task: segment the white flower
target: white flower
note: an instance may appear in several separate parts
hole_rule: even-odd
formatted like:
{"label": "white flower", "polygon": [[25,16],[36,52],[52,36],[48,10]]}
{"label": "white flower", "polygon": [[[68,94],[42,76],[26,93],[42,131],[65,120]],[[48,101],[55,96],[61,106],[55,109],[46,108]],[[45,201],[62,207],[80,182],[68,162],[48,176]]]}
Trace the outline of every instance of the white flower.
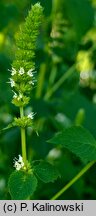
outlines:
{"label": "white flower", "polygon": [[30,69],[29,71],[28,69],[27,75],[31,77],[35,76],[33,74],[33,70],[35,69]]}
{"label": "white flower", "polygon": [[34,85],[34,82],[33,81],[29,81],[28,83]]}
{"label": "white flower", "polygon": [[22,99],[22,97],[23,97],[21,93],[19,93],[18,100]]}
{"label": "white flower", "polygon": [[20,93],[19,92],[19,97],[16,92],[12,91],[14,92],[13,98],[16,98],[18,100],[22,99],[23,95]]}
{"label": "white flower", "polygon": [[28,114],[28,118],[33,119],[34,119],[35,112],[34,114],[34,112],[30,112],[32,113]]}
{"label": "white flower", "polygon": [[15,84],[14,80],[10,78],[10,82],[8,82],[12,85],[10,86],[13,87],[15,86]]}
{"label": "white flower", "polygon": [[19,74],[22,75],[25,73],[24,68],[22,67],[20,67]]}
{"label": "white flower", "polygon": [[13,98],[17,98],[18,97],[17,93],[14,92]]}
{"label": "white flower", "polygon": [[20,164],[16,161],[14,165],[14,166],[18,172],[21,168],[21,164]]}
{"label": "white flower", "polygon": [[14,161],[14,166],[16,169],[18,171],[25,166],[24,165],[23,159],[21,155],[19,155],[19,159],[15,158]]}
{"label": "white flower", "polygon": [[19,155],[19,157],[18,162],[22,164],[23,167],[24,165],[23,159],[21,155]]}
{"label": "white flower", "polygon": [[84,80],[85,80],[89,79],[90,75],[88,71],[82,71],[80,74],[80,78]]}
{"label": "white flower", "polygon": [[50,150],[47,156],[48,159],[53,159],[54,160],[60,158],[60,157],[62,154],[61,150],[59,149],[54,148]]}
{"label": "white flower", "polygon": [[12,76],[16,74],[16,69],[12,67],[11,74]]}

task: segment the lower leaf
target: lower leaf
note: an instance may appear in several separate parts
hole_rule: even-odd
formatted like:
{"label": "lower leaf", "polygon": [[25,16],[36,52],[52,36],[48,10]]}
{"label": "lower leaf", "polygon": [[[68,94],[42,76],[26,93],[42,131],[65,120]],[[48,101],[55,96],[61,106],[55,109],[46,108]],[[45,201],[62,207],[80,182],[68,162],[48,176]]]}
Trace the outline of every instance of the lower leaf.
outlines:
{"label": "lower leaf", "polygon": [[34,168],[34,172],[40,179],[42,181],[46,183],[50,182],[54,182],[59,176],[59,173],[57,169],[52,165],[44,161],[43,161],[38,164],[40,165],[36,165]]}
{"label": "lower leaf", "polygon": [[8,183],[10,195],[11,195],[12,199],[17,200],[22,200],[26,199],[32,195],[36,189],[37,185],[37,178],[32,174],[33,173],[29,174],[23,171],[14,171],[11,175],[9,179],[9,183]]}

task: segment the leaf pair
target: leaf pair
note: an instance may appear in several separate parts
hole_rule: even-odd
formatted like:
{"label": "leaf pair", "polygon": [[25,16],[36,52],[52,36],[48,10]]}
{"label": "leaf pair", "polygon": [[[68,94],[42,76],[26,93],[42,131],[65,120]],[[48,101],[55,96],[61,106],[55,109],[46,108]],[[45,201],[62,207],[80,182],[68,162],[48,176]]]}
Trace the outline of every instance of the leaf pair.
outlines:
{"label": "leaf pair", "polygon": [[38,180],[36,179],[38,178],[45,183],[52,182],[58,178],[59,174],[56,168],[50,164],[46,162],[43,161],[38,164],[39,165],[34,166],[32,172],[18,171],[14,171],[11,175],[9,179],[9,185],[8,183],[10,193],[12,198],[12,199],[19,200],[29,199],[29,197],[33,194],[37,187]]}

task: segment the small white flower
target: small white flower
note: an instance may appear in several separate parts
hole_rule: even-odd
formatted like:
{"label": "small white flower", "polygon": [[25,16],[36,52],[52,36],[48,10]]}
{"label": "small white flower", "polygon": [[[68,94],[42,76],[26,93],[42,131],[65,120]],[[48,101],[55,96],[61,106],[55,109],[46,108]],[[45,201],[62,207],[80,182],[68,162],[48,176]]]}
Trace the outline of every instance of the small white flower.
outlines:
{"label": "small white flower", "polygon": [[8,82],[12,85],[10,86],[13,87],[15,86],[15,83],[13,79],[9,78],[10,80],[10,82]]}
{"label": "small white flower", "polygon": [[34,112],[30,112],[32,113],[28,114],[28,118],[33,119],[34,119],[35,112],[34,114]]}
{"label": "small white flower", "polygon": [[82,71],[80,74],[80,78],[84,80],[85,80],[89,79],[90,75],[88,71]]}
{"label": "small white flower", "polygon": [[13,98],[16,98],[18,100],[22,99],[23,95],[20,93],[19,92],[19,97],[16,92],[12,91],[14,92]]}
{"label": "small white flower", "polygon": [[12,67],[11,74],[12,76],[16,74],[16,69]]}
{"label": "small white flower", "polygon": [[18,97],[17,93],[14,92],[13,98],[17,98]]}
{"label": "small white flower", "polygon": [[62,151],[59,149],[54,148],[50,150],[47,156],[48,159],[52,159],[51,158],[54,160],[60,158],[62,154]]}
{"label": "small white flower", "polygon": [[19,93],[18,100],[22,99],[22,97],[23,97],[21,93]]}
{"label": "small white flower", "polygon": [[16,161],[14,165],[14,166],[18,172],[21,168],[21,164],[20,164]]}
{"label": "small white flower", "polygon": [[34,85],[34,82],[32,81],[27,82],[31,85],[31,84]]}
{"label": "small white flower", "polygon": [[23,159],[21,155],[19,155],[19,159],[15,158],[14,161],[14,166],[16,169],[18,171],[25,166],[24,165]]}
{"label": "small white flower", "polygon": [[27,75],[31,77],[35,76],[34,75],[33,72],[33,69],[29,69],[31,70],[28,70]]}
{"label": "small white flower", "polygon": [[22,67],[20,67],[19,74],[22,75],[25,73],[24,68]]}
{"label": "small white flower", "polygon": [[19,155],[19,157],[18,162],[22,164],[23,167],[24,165],[23,159],[21,155]]}

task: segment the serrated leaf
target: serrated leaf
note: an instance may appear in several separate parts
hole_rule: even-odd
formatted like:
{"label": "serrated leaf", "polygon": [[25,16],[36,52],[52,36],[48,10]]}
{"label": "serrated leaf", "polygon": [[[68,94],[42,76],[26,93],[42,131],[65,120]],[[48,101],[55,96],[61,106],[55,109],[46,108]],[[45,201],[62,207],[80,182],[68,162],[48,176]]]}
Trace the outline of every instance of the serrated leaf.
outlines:
{"label": "serrated leaf", "polygon": [[55,181],[58,177],[59,175],[59,173],[57,169],[52,165],[46,162],[40,162],[38,166],[37,164],[34,168],[34,171],[36,175],[40,178],[40,180],[46,183]]}
{"label": "serrated leaf", "polygon": [[62,145],[61,146],[66,148],[71,151],[79,157],[85,163],[89,162],[90,161],[96,160],[96,141],[94,137],[93,137],[91,133],[82,127],[78,126],[74,126],[72,127],[67,129],[63,131],[58,133],[51,139],[48,142],[58,145]]}
{"label": "serrated leaf", "polygon": [[37,185],[37,181],[36,177],[32,174],[25,173],[24,171],[14,171],[11,175],[9,179],[9,184],[8,182],[9,190],[9,191],[11,195],[12,199],[17,200],[22,200],[26,199],[32,195],[36,189]]}

